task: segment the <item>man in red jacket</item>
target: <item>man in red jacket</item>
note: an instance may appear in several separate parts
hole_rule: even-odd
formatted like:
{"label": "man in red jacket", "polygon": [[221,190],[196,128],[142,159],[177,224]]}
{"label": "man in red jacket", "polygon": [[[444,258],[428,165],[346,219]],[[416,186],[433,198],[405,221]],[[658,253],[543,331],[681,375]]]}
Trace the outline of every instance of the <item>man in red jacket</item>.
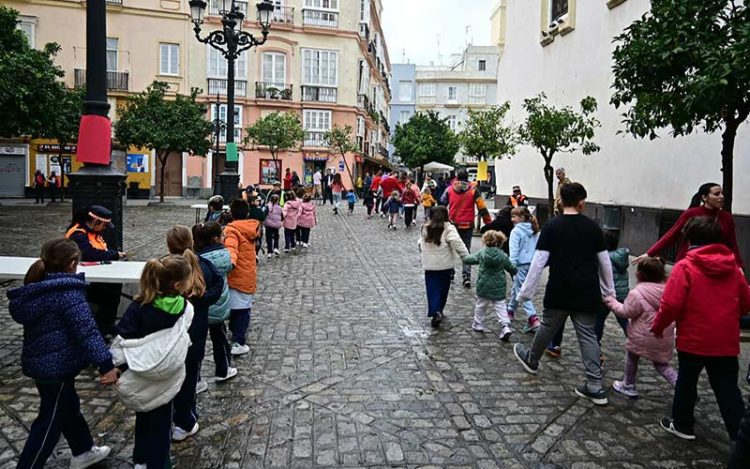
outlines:
{"label": "man in red jacket", "polygon": [[702,369],[706,370],[730,438],[735,439],[744,410],[744,403],[738,386],[739,318],[750,310],[750,289],[730,249],[722,244],[722,230],[720,225],[707,217],[695,217],[686,224],[685,233],[691,247],[685,258],[676,264],[667,283],[659,311],[654,320],[651,330],[658,338],[669,324],[676,322],[679,369],[673,402],[671,418],[664,418],[659,422],[665,430],[687,440],[694,440],[694,408],[696,400],[698,379]]}
{"label": "man in red jacket", "polygon": [[[468,181],[468,173],[464,168],[458,171],[456,179],[441,197],[441,201],[448,206],[450,220],[456,227],[458,232],[466,247],[470,252],[474,226],[475,206],[486,225],[492,221],[484,200],[475,186]],[[463,286],[467,289],[471,288],[471,266],[464,264],[463,269]]]}

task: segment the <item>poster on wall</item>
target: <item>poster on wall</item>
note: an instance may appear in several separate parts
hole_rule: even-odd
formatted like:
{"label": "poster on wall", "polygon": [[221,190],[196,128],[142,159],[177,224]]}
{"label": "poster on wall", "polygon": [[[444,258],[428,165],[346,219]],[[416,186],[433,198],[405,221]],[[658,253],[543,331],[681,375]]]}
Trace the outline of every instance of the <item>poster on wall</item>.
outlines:
{"label": "poster on wall", "polygon": [[61,175],[61,167],[59,161],[59,157],[57,156],[53,156],[51,157],[50,158],[50,163],[49,168],[50,176],[53,171],[57,176]]}
{"label": "poster on wall", "polygon": [[47,164],[48,160],[48,156],[45,154],[37,154],[36,157],[36,170],[39,170],[46,176],[44,177],[48,176]]}
{"label": "poster on wall", "polygon": [[260,160],[260,168],[261,174],[260,176],[261,184],[272,184],[272,181],[278,180],[277,170],[276,163],[272,160]]}
{"label": "poster on wall", "polygon": [[132,173],[143,173],[147,172],[148,164],[148,154],[127,154],[127,172]]}

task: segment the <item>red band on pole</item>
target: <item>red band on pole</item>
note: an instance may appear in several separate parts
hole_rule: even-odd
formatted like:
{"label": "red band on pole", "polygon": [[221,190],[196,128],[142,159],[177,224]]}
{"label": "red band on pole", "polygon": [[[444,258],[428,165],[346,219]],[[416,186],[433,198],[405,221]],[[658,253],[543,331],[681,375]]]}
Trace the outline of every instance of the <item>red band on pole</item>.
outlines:
{"label": "red band on pole", "polygon": [[83,115],[81,121],[79,131],[78,145],[76,158],[79,162],[106,165],[110,165],[111,139],[111,121],[107,117],[96,115]]}

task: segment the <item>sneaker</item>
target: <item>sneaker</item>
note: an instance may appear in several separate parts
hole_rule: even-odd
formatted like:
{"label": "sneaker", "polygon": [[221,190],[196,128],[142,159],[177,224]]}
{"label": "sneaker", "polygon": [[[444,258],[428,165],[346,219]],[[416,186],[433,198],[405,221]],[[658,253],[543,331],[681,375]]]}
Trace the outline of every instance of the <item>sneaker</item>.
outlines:
{"label": "sneaker", "polygon": [[134,464],[134,469],[147,469],[147,465],[145,464]]}
{"label": "sneaker", "polygon": [[524,333],[536,333],[540,326],[540,321],[537,316],[533,316],[529,318],[527,323],[524,327]]}
{"label": "sneaker", "polygon": [[172,440],[177,442],[182,441],[194,435],[198,432],[199,428],[199,424],[196,422],[192,429],[190,431],[186,431],[178,426],[174,426],[172,429]]}
{"label": "sneaker", "polygon": [[614,381],[613,385],[613,389],[618,392],[630,398],[638,398],[639,394],[634,384],[632,385],[625,384],[625,381]]}
{"label": "sneaker", "polygon": [[474,331],[479,332],[484,332],[484,330],[483,325],[478,322],[479,321],[474,320],[472,323],[471,327]]}
{"label": "sneaker", "polygon": [[524,368],[528,373],[536,375],[538,370],[538,363],[532,363],[530,359],[530,352],[523,344],[518,343],[514,345],[513,351],[515,356],[521,363]]}
{"label": "sneaker", "polygon": [[464,276],[463,279],[463,287],[466,289],[470,289],[471,287],[471,280],[469,276]]}
{"label": "sneaker", "polygon": [[559,358],[561,355],[561,347],[548,345],[545,349],[545,353],[552,358]]}
{"label": "sneaker", "polygon": [[595,392],[589,391],[586,384],[576,387],[575,392],[579,397],[585,398],[597,405],[603,406],[608,404],[606,392],[603,388]]}
{"label": "sneaker", "polygon": [[438,328],[443,319],[443,314],[439,312],[432,317],[431,322],[431,327],[436,328]]}
{"label": "sneaker", "polygon": [[673,434],[682,439],[689,440],[694,440],[697,438],[693,432],[689,432],[678,430],[675,426],[673,420],[669,418],[661,418],[660,423],[661,427],[668,432]]}
{"label": "sneaker", "polygon": [[199,381],[196,386],[196,395],[204,392],[208,390],[208,385],[207,381],[203,380]]}
{"label": "sneaker", "polygon": [[512,331],[509,326],[506,325],[502,327],[502,330],[500,335],[500,339],[504,342],[508,342],[512,333]]}
{"label": "sneaker", "polygon": [[508,318],[512,321],[514,318],[514,311],[508,309],[507,312]]}
{"label": "sneaker", "polygon": [[271,253],[270,252],[267,256],[267,259],[270,259],[274,257],[275,256]]}
{"label": "sneaker", "polygon": [[284,248],[283,252],[286,254],[290,253],[289,252],[289,249],[288,248]]}
{"label": "sneaker", "polygon": [[237,368],[231,367],[230,366],[227,370],[227,375],[223,377],[216,376],[215,381],[215,382],[220,383],[218,382],[223,382],[227,381],[236,376],[237,376],[238,372]]}
{"label": "sneaker", "polygon": [[90,450],[80,455],[71,458],[70,467],[72,469],[82,469],[87,468],[107,458],[111,452],[111,448],[107,446],[92,446]]}
{"label": "sneaker", "polygon": [[280,256],[280,252],[278,248],[277,248],[273,250],[273,254],[277,256],[277,257]]}
{"label": "sneaker", "polygon": [[231,355],[235,356],[242,355],[249,353],[250,349],[249,346],[245,345],[241,345],[236,343],[234,343],[231,348]]}

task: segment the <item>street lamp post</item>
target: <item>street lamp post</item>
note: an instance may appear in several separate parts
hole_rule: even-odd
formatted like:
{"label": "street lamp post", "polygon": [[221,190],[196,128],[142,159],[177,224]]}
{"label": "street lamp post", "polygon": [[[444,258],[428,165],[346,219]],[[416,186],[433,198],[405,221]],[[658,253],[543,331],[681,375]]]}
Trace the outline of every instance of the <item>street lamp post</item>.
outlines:
{"label": "street lamp post", "polygon": [[189,0],[191,18],[194,26],[195,36],[199,42],[207,44],[221,52],[227,61],[227,107],[226,130],[227,136],[225,150],[225,169],[219,176],[220,183],[214,192],[222,195],[225,200],[230,200],[236,196],[239,179],[237,168],[237,160],[229,161],[229,157],[236,153],[236,144],[234,140],[235,114],[234,110],[235,94],[235,62],[242,52],[266,42],[269,31],[274,5],[266,0],[256,5],[261,29],[262,38],[258,39],[251,34],[242,30],[244,15],[239,9],[234,0],[219,0],[222,29],[211,31],[206,37],[201,37],[201,26],[207,5],[204,0]]}
{"label": "street lamp post", "polygon": [[220,119],[219,111],[220,101],[218,93],[214,104],[215,108],[215,118],[212,123],[215,131],[215,148],[212,160],[212,166],[214,169],[213,188],[219,187],[220,181],[218,170],[218,164],[220,152],[220,142],[221,132],[227,130],[226,122]]}

